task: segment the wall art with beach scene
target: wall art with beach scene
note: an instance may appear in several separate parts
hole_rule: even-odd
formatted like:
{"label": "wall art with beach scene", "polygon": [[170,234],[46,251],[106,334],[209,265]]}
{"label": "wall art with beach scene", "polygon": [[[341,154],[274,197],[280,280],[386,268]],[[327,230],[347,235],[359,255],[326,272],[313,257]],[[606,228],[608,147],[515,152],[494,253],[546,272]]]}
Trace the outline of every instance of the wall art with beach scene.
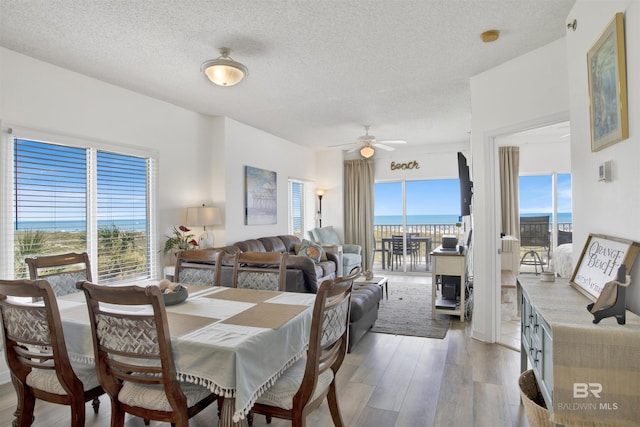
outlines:
{"label": "wall art with beach scene", "polygon": [[264,225],[277,223],[277,176],[276,172],[249,166],[245,166],[245,225]]}
{"label": "wall art with beach scene", "polygon": [[627,84],[626,79],[626,70],[624,24],[624,13],[617,13],[587,54],[591,129],[591,150],[595,152],[620,141],[628,138]]}

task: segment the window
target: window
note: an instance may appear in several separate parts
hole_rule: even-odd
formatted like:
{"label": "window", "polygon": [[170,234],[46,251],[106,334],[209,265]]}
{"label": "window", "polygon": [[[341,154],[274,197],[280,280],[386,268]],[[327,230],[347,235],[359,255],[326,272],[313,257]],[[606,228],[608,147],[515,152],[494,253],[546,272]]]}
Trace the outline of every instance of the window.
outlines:
{"label": "window", "polygon": [[[559,230],[566,231],[572,231],[572,199],[571,174],[553,174],[549,175],[525,176],[519,176],[519,204],[521,216],[541,216],[548,215],[552,218],[556,218]],[[554,209],[554,199],[555,201],[555,212]]]}
{"label": "window", "polygon": [[135,280],[153,277],[155,266],[155,255],[152,250],[151,197],[155,174],[155,162],[151,157],[123,154],[95,148],[85,148],[16,137],[10,140],[13,161],[11,177],[6,177],[12,188],[11,215],[12,225],[10,234],[3,243],[13,248],[13,260],[4,262],[3,269],[16,278],[29,276],[24,261],[25,257],[70,252],[89,252],[94,279],[100,283]]}
{"label": "window", "polygon": [[304,233],[305,227],[304,220],[305,210],[304,197],[305,187],[303,182],[291,179],[288,182],[289,191],[288,224],[289,234],[294,235],[302,239],[304,238]]}

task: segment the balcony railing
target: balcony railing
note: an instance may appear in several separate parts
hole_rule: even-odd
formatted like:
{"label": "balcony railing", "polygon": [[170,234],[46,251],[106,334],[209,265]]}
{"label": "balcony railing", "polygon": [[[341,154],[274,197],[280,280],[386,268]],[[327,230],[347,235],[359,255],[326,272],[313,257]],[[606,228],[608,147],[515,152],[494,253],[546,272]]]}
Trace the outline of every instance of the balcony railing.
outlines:
{"label": "balcony railing", "polygon": [[[403,231],[421,237],[430,237],[432,250],[441,245],[443,235],[452,235],[457,237],[460,242],[464,239],[463,229],[455,224],[414,224],[403,226],[404,225],[374,225],[374,236],[376,240],[376,247],[379,247],[383,238],[389,238],[395,235],[402,235]],[[374,268],[381,268],[382,258],[382,253],[376,253],[374,259]],[[558,223],[558,230],[565,231],[572,231],[572,223]],[[424,256],[421,256],[417,261],[424,261]]]}

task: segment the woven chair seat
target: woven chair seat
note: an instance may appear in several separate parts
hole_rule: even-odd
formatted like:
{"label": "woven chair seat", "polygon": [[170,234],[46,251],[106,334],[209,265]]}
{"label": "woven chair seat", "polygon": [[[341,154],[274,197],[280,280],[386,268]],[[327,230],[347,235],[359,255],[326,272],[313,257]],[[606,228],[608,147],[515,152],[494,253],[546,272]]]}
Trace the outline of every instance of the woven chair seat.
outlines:
{"label": "woven chair seat", "polygon": [[[42,390],[59,395],[67,395],[59,380],[56,371],[51,369],[34,369],[26,376],[26,382],[30,387]],[[84,391],[90,390],[100,385],[95,366],[83,364],[72,363],[72,367],[75,374],[82,381]]]}
{"label": "woven chair seat", "polygon": [[[299,390],[302,383],[305,371],[306,357],[297,362],[285,371],[272,387],[267,390],[257,399],[256,403],[268,405],[290,410],[293,408],[293,398]],[[313,395],[310,400],[314,400],[329,387],[334,378],[333,370],[329,369],[318,376],[318,381]]]}
{"label": "woven chair seat", "polygon": [[[129,382],[124,382],[118,398],[121,403],[132,406],[161,411],[173,411],[168,401],[162,384],[140,384]],[[187,400],[187,406],[192,406],[212,393],[207,387],[185,382],[180,382],[180,386]]]}

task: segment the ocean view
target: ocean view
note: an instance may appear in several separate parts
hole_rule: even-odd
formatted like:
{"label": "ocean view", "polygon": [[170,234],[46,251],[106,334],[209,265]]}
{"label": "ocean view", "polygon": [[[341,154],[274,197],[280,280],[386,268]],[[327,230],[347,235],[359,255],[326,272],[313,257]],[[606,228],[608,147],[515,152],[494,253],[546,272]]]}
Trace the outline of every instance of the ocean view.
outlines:
{"label": "ocean view", "polygon": [[[407,215],[407,225],[426,224],[454,224],[460,221],[460,216],[453,214],[445,214],[441,215]],[[374,217],[374,225],[402,225],[402,215],[381,215]],[[569,211],[562,213],[558,213],[558,223],[572,223],[572,215]],[[520,215],[525,217],[551,215],[548,213],[524,213]]]}
{"label": "ocean view", "polygon": [[[14,222],[14,230],[39,230],[46,231],[69,232],[82,232],[86,231],[86,222],[83,220],[61,220],[59,221],[24,221]],[[111,227],[113,224],[122,230],[137,231],[146,231],[146,219],[130,219],[128,220],[98,220],[98,228]]]}

